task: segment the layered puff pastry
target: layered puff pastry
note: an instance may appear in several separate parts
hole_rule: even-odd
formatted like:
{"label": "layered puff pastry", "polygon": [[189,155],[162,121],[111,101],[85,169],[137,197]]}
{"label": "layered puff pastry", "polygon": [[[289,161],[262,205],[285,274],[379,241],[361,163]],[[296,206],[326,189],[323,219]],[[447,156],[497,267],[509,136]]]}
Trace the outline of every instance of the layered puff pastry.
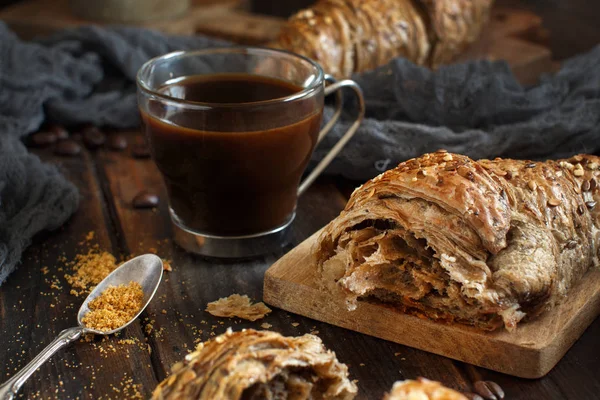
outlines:
{"label": "layered puff pastry", "polygon": [[442,385],[441,383],[423,378],[419,378],[416,380],[409,380],[399,381],[394,384],[390,393],[385,396],[383,400],[469,400],[466,396],[456,391]]}
{"label": "layered puff pastry", "polygon": [[228,332],[198,346],[197,350],[187,355],[183,361],[174,365],[172,369],[172,375],[165,379],[154,391],[152,399],[159,400],[260,400],[305,399],[350,400],[354,398],[357,391],[356,385],[348,379],[348,370],[345,364],[340,363],[333,352],[326,350],[320,339],[313,335],[308,334],[298,337],[285,337],[275,332],[248,330],[236,332]]}
{"label": "layered puff pastry", "polygon": [[435,67],[453,60],[475,41],[487,21],[493,0],[319,0],[311,7],[294,14],[283,27],[274,46],[304,55],[320,63],[326,72],[337,77],[348,77],[354,73],[369,70],[386,63],[396,57],[404,57],[418,64]]}
{"label": "layered puff pastry", "polygon": [[503,326],[510,330],[525,318],[532,318],[559,302],[590,267],[598,265],[600,232],[598,176],[600,157],[580,154],[569,159],[541,162],[501,159],[475,161],[463,155],[447,153],[443,150],[406,161],[357,188],[340,216],[326,226],[319,238],[315,252],[317,272],[327,289],[345,295],[350,309],[356,306],[357,298],[380,302],[426,318],[472,325],[485,330],[494,330]]}

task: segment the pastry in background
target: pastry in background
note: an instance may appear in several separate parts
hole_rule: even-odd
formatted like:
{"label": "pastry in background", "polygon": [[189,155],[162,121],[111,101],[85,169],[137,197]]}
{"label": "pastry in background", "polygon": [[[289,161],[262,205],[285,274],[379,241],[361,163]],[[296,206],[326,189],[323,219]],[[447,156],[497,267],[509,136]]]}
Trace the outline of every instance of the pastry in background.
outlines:
{"label": "pastry in background", "polygon": [[396,57],[404,57],[418,64],[435,67],[453,60],[475,41],[488,19],[492,0],[319,0],[311,7],[292,16],[282,29],[277,40],[272,46],[285,49],[308,57],[320,63],[326,73],[339,77],[348,77],[357,72],[367,71],[384,64]]}
{"label": "pastry in background", "polygon": [[419,378],[416,380],[407,380],[395,382],[390,393],[385,396],[383,400],[469,400],[466,396],[456,391],[442,385],[441,383],[423,378]]}
{"label": "pastry in background", "polygon": [[317,273],[328,290],[344,294],[351,310],[359,299],[365,299],[392,305],[404,311],[434,320],[467,324],[486,330],[493,330],[503,326],[510,330],[525,318],[531,319],[558,303],[591,267],[599,264],[600,222],[600,193],[598,186],[600,157],[582,154],[565,160],[538,162],[504,159],[474,161],[466,156],[440,151],[407,161],[371,180],[355,190],[341,214],[326,226],[320,236],[315,250]]}
{"label": "pastry in background", "polygon": [[236,332],[229,331],[198,346],[197,350],[187,355],[183,361],[173,366],[171,375],[158,385],[153,394],[153,399],[210,400],[310,399],[352,400],[355,396],[357,391],[356,385],[348,379],[348,370],[345,364],[340,363],[333,352],[326,349],[318,337],[308,334],[298,337],[285,337],[276,332],[248,330]]}

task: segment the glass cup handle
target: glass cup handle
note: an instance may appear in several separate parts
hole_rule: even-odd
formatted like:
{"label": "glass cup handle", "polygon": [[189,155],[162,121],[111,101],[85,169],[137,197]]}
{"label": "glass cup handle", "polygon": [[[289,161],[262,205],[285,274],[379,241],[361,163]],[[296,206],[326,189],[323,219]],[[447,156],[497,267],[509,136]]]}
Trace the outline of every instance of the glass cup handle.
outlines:
{"label": "glass cup handle", "polygon": [[338,120],[341,115],[343,103],[343,94],[340,89],[347,87],[353,90],[358,100],[359,111],[356,119],[346,132],[311,172],[301,183],[298,189],[298,195],[303,194],[308,188],[338,154],[356,132],[364,117],[365,111],[365,105],[362,91],[356,82],[348,79],[337,81],[331,75],[326,75],[325,80],[331,83],[324,90],[325,96],[336,92],[335,111],[332,117],[319,133],[317,144],[326,136]]}

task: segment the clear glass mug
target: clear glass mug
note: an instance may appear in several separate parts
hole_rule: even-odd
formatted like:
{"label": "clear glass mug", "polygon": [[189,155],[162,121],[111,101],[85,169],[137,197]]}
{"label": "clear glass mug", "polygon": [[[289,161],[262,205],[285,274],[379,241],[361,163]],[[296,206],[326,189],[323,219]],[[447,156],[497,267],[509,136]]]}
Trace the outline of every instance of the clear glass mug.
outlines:
{"label": "clear glass mug", "polygon": [[[297,199],[321,173],[355,133],[364,115],[364,103],[361,90],[353,80],[337,81],[324,73],[319,65],[305,57],[281,50],[232,47],[171,53],[152,59],[142,66],[137,75],[138,101],[144,131],[149,141],[153,158],[164,179],[169,198],[169,205],[176,241],[188,251],[214,257],[244,257],[269,252],[284,244],[286,229],[294,219]],[[331,129],[341,114],[343,100],[341,89],[350,87],[357,97],[358,115],[353,124],[318,165],[301,181],[302,176],[316,145]],[[193,88],[180,84],[191,76],[202,84],[199,89],[208,92],[211,79],[225,78],[235,82],[222,91],[233,100],[207,102],[190,99]],[[286,90],[285,95],[253,101],[235,102],[236,96],[244,91],[245,79],[276,83]],[[336,93],[336,110],[331,120],[320,130],[324,104],[324,96]],[[236,87],[235,79],[241,79]]]}

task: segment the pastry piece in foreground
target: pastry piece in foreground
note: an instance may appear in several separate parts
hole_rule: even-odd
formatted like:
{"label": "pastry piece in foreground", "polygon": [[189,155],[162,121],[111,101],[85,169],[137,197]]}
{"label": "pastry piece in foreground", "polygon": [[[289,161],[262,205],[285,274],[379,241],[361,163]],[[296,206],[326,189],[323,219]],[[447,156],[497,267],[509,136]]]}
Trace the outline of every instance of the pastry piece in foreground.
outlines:
{"label": "pastry piece in foreground", "polygon": [[423,378],[419,378],[416,380],[407,380],[395,382],[390,393],[385,396],[383,400],[468,400],[466,396],[456,391],[443,386],[441,383]]}
{"label": "pastry piece in foreground", "polygon": [[532,318],[559,302],[592,265],[598,265],[599,209],[595,203],[600,200],[598,181],[600,158],[588,155],[579,155],[567,160],[537,162],[503,159],[473,161],[466,156],[440,151],[407,161],[364,184],[353,193],[344,211],[323,230],[315,250],[318,273],[327,289],[345,294],[351,309],[360,297],[396,306],[405,311],[437,320],[458,322],[489,330],[504,326],[511,330],[525,317]]}
{"label": "pastry piece in foreground", "polygon": [[357,391],[356,385],[348,379],[348,371],[346,365],[339,362],[333,352],[326,350],[319,338],[308,334],[298,337],[285,337],[275,332],[248,330],[236,332],[228,332],[198,346],[197,350],[187,355],[183,361],[174,365],[171,374],[154,390],[153,399],[210,400],[311,399],[349,400],[354,398]]}

